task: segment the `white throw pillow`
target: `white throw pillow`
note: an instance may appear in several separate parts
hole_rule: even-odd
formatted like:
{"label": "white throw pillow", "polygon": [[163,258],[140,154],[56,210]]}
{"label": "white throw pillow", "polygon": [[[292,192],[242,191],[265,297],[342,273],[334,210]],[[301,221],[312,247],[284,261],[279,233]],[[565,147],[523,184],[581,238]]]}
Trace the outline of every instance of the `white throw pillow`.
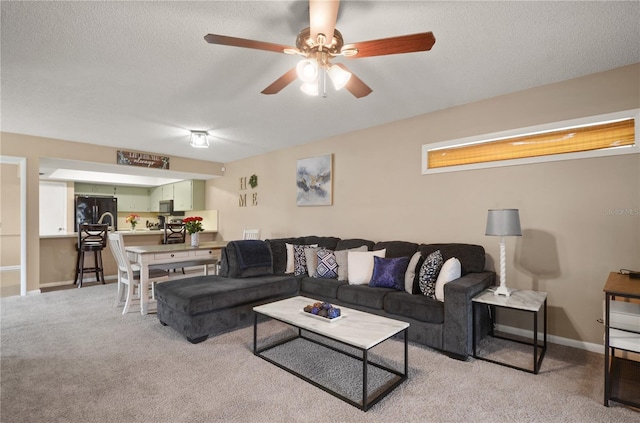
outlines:
{"label": "white throw pillow", "polygon": [[407,270],[405,274],[405,291],[412,295],[413,292],[413,286],[415,275],[416,267],[421,256],[421,252],[416,252],[412,257],[409,262]]}
{"label": "white throw pillow", "polygon": [[348,281],[348,251],[369,251],[366,245],[362,246],[346,250],[340,250],[334,252],[337,264],[338,264],[338,280],[343,281]]}
{"label": "white throw pillow", "polygon": [[364,252],[348,251],[348,278],[349,284],[368,284],[372,276],[374,265],[374,256],[385,258],[386,253],[386,249]]}
{"label": "white throw pillow", "polygon": [[294,257],[294,253],[293,244],[286,243],[287,257],[286,268],[285,273],[294,273],[294,263],[295,265]]}
{"label": "white throw pillow", "polygon": [[445,262],[442,267],[436,281],[435,292],[436,299],[440,301],[444,301],[444,285],[449,282],[456,279],[460,278],[461,274],[461,265],[460,261],[456,257],[452,257]]}

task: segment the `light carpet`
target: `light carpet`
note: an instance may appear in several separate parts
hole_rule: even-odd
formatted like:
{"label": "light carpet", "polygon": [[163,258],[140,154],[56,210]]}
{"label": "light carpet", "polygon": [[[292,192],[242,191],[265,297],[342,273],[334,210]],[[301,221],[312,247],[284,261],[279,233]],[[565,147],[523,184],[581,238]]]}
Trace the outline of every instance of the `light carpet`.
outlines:
{"label": "light carpet", "polygon": [[[460,362],[423,346],[409,344],[409,379],[366,413],[330,395],[264,360],[253,355],[253,327],[248,327],[214,337],[193,346],[174,330],[160,325],[155,315],[141,316],[137,311],[121,316],[122,309],[112,307],[116,294],[115,283],[23,297],[2,298],[1,303],[1,330],[0,419],[3,423],[24,422],[301,422],[318,421],[351,422],[639,422],[640,413],[622,405],[603,406],[603,356],[551,343],[538,376],[477,360]],[[375,355],[391,361],[401,360],[402,342],[392,339],[374,348]],[[259,335],[277,337],[287,330],[278,322],[261,323]]]}

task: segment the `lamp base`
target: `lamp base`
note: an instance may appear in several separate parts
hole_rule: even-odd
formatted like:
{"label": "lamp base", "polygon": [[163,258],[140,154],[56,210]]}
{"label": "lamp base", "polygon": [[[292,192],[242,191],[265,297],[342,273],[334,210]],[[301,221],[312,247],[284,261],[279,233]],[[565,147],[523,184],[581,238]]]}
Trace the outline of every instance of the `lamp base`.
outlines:
{"label": "lamp base", "polygon": [[508,297],[516,290],[507,287],[503,285],[501,285],[497,287],[494,293],[494,295],[503,295]]}

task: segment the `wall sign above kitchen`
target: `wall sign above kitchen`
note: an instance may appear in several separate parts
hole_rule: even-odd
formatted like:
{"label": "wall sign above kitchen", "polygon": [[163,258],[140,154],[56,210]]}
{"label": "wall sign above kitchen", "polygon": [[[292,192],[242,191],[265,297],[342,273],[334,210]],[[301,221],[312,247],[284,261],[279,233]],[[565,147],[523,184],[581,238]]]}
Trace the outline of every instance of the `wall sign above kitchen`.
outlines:
{"label": "wall sign above kitchen", "polygon": [[117,164],[122,165],[134,166],[150,168],[165,169],[169,169],[170,157],[163,156],[119,150],[117,152]]}

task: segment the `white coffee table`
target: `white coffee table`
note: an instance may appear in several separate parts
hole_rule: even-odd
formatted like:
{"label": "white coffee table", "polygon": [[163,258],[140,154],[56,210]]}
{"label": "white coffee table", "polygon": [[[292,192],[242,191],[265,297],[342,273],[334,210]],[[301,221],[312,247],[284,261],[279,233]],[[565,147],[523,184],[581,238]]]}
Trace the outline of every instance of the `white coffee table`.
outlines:
{"label": "white coffee table", "polygon": [[[254,312],[254,354],[274,364],[356,407],[366,411],[408,378],[408,344],[407,335],[408,323],[340,306],[342,318],[333,322],[326,321],[322,318],[307,315],[302,309],[307,305],[318,301],[311,298],[299,296],[259,306],[253,308]],[[363,397],[361,402],[357,402],[350,399],[267,357],[261,353],[299,338],[309,339],[304,336],[303,331],[307,331],[355,348],[362,353],[362,357],[352,356],[362,362]],[[404,368],[403,372],[371,362],[367,356],[368,350],[403,331],[404,343]],[[259,314],[285,323],[298,329],[296,336],[264,346],[258,349],[257,344],[258,337],[257,332]],[[382,391],[370,398],[367,394],[367,369],[370,364],[395,375],[396,380]],[[342,351],[334,349],[348,355]]]}

